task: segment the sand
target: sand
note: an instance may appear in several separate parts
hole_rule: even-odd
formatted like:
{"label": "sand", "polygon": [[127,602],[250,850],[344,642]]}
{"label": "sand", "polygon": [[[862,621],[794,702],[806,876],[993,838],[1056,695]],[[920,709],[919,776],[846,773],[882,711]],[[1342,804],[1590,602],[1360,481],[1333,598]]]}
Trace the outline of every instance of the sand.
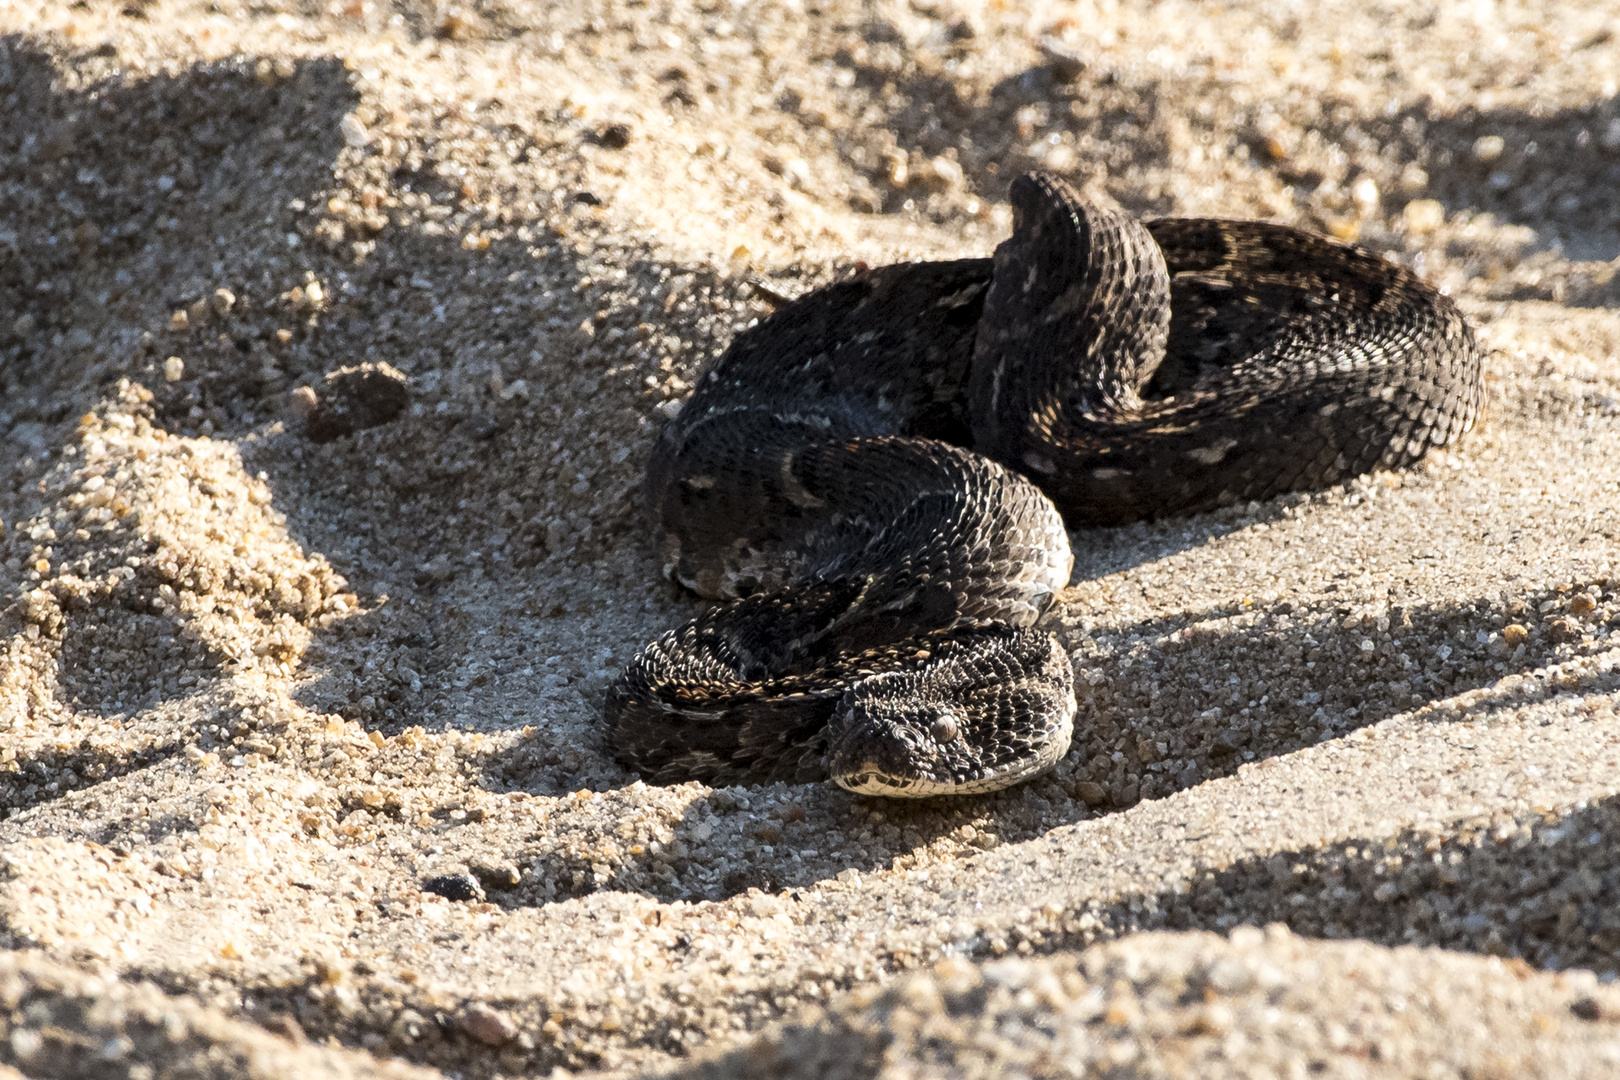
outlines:
{"label": "sand", "polygon": [[[1620,1074],[1620,669],[1620,202],[1620,25],[1608,4],[964,3],[349,3],[7,2],[0,26],[0,1076],[1280,1076],[1596,1076]],[[814,285],[890,260],[986,254],[1008,229],[1007,181],[1042,166],[1135,213],[1269,217],[1360,241],[1454,294],[1489,348],[1486,412],[1475,432],[1414,470],[1192,518],[1073,535],[1076,576],[1047,623],[1072,653],[1082,693],[1073,752],[1047,777],[991,797],[897,805],[820,787],[648,788],[615,764],[599,737],[602,692],[642,643],[702,609],[657,574],[637,489],[654,433],[734,333]]]}

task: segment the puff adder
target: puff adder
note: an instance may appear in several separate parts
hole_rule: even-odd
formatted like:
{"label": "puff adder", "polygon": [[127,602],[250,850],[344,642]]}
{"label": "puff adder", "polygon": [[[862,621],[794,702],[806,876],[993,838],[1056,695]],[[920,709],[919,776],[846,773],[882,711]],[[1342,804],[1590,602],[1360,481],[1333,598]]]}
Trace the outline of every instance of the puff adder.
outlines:
{"label": "puff adder", "polygon": [[1058,178],[1032,173],[1013,182],[1014,232],[989,259],[889,265],[810,293],[737,337],[657,439],[644,489],[668,575],[720,605],[645,647],[606,695],[606,738],[618,759],[655,783],[830,780],[857,793],[912,797],[992,791],[1037,775],[1068,752],[1075,706],[1070,660],[1054,639],[1033,626],[1073,570],[1066,528],[1111,525],[1330,485],[1378,467],[1403,467],[1470,428],[1481,403],[1481,350],[1455,305],[1408,272],[1369,253],[1281,225],[1208,219],[1138,220],[1084,200]]}

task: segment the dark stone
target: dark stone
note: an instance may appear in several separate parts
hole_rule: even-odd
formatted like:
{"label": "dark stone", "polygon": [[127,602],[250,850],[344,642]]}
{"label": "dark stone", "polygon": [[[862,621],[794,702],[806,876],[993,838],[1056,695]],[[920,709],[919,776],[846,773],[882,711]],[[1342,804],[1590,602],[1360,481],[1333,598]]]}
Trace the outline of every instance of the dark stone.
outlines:
{"label": "dark stone", "polygon": [[325,443],[363,429],[378,426],[395,418],[409,403],[409,379],[404,374],[386,363],[364,363],[359,365],[341,368],[327,375],[324,388],[306,422],[305,434],[312,442]]}
{"label": "dark stone", "polygon": [[1086,70],[1086,63],[1081,55],[1058,38],[1048,35],[1041,38],[1037,44],[1042,56],[1046,59],[1048,68],[1053,78],[1062,83],[1075,82]]}
{"label": "dark stone", "polygon": [[521,871],[512,863],[507,861],[493,862],[485,863],[473,863],[470,867],[471,874],[488,891],[506,891],[516,887],[522,880]]}
{"label": "dark stone", "polygon": [[482,901],[486,898],[484,890],[477,879],[471,874],[463,873],[438,876],[424,880],[421,887],[424,892],[432,893],[453,901],[462,902],[477,900]]}
{"label": "dark stone", "polygon": [[631,129],[625,123],[610,123],[599,129],[596,134],[596,142],[605,149],[617,150],[625,148],[629,143],[631,136]]}

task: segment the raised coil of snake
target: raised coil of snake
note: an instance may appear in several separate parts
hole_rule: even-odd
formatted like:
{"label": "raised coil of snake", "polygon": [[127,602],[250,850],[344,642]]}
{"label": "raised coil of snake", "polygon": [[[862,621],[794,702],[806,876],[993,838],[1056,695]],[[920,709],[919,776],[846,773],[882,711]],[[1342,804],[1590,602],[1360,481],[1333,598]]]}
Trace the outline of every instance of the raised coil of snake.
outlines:
{"label": "raised coil of snake", "polygon": [[607,738],[618,759],[654,783],[834,782],[856,793],[915,797],[996,790],[1041,773],[1067,753],[1076,705],[1069,656],[1035,622],[1069,580],[1073,563],[1065,528],[1111,525],[1334,484],[1377,467],[1403,467],[1469,429],[1481,402],[1481,350],[1455,305],[1407,271],[1367,252],[1277,224],[1207,219],[1139,220],[1084,200],[1060,179],[1033,173],[1012,183],[1013,233],[989,258],[888,265],[809,293],[737,337],[656,441],[644,487],[668,575],[703,596],[726,601],[646,646],[607,693]]}

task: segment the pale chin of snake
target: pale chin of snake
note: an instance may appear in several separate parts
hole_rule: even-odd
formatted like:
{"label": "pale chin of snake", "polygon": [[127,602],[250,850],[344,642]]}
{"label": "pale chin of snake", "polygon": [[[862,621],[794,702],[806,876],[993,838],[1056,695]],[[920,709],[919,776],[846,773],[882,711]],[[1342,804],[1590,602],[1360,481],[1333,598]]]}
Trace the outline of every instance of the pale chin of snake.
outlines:
{"label": "pale chin of snake", "polygon": [[609,690],[604,706],[608,743],[619,760],[653,783],[831,782],[863,795],[918,797],[983,793],[1031,779],[1068,754],[1076,706],[1070,658],[1035,622],[1069,580],[1072,561],[1065,530],[1188,514],[1334,484],[1378,468],[1403,468],[1471,428],[1482,398],[1482,353],[1456,305],[1407,271],[1368,252],[1279,224],[1211,219],[1137,219],[1085,200],[1058,177],[1033,173],[1013,181],[1014,233],[988,258],[879,267],[804,295],[737,337],[662,431],[648,463],[645,493],[669,576],[722,603],[646,646]]}
{"label": "pale chin of snake", "polygon": [[936,777],[932,775],[890,776],[881,761],[869,758],[841,762],[835,736],[824,756],[831,782],[852,793],[872,796],[919,799],[946,796],[982,794],[1013,786],[1040,775],[1057,764],[1068,752],[1072,736],[1073,699],[1071,695],[1066,714],[1060,709],[1053,712],[1053,718],[1065,717],[1052,726],[1049,739],[1037,740],[1039,752],[1017,762],[1014,766],[997,773],[966,780]]}

